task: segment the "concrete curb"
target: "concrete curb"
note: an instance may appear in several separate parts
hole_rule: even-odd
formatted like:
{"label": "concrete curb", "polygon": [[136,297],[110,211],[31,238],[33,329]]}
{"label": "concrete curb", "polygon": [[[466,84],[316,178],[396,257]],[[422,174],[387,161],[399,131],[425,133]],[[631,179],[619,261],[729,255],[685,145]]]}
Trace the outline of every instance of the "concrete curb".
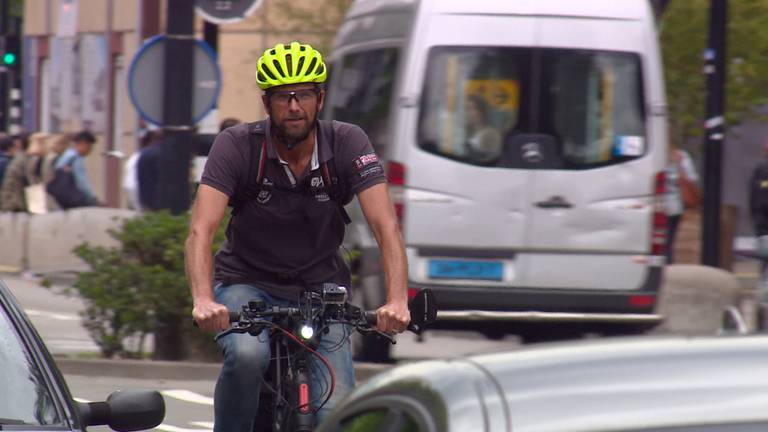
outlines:
{"label": "concrete curb", "polygon": [[[64,375],[93,376],[156,380],[217,380],[221,366],[219,363],[178,362],[170,361],[135,360],[81,359],[65,357],[55,357],[55,361]],[[355,374],[358,382],[364,381],[376,374],[391,367],[391,365],[370,363],[355,363]]]}

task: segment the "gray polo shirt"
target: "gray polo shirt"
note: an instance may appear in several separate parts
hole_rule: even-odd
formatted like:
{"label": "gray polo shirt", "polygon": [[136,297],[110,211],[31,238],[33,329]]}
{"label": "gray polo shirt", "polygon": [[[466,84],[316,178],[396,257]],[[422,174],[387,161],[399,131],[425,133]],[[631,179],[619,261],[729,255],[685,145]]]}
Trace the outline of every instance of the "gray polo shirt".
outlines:
{"label": "gray polo shirt", "polygon": [[[270,138],[270,124],[268,119],[265,137],[266,154],[262,184],[256,197],[243,204],[232,217],[227,228],[227,238],[215,258],[214,280],[225,284],[248,283],[258,286],[271,294],[282,298],[295,299],[306,288],[317,289],[325,282],[334,282],[348,287],[350,283],[349,271],[338,251],[343,239],[345,226],[337,204],[327,195],[321,170],[324,161],[334,165],[340,188],[344,192],[343,203],[348,203],[354,195],[372,186],[386,181],[383,169],[365,133],[355,125],[339,122],[320,122],[312,160],[304,173],[295,177],[281,160]],[[249,124],[242,124],[227,129],[218,135],[211,150],[200,182],[212,187],[231,197],[247,185],[248,165],[252,159],[249,153]],[[333,126],[334,144],[327,138]],[[252,175],[256,175],[257,169],[251,169]]]}

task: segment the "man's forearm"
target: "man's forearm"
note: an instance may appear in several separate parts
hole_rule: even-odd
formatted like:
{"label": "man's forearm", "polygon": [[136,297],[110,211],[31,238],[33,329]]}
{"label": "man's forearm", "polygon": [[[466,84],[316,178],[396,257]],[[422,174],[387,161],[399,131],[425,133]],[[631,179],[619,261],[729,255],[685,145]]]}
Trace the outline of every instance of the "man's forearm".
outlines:
{"label": "man's forearm", "polygon": [[394,226],[382,234],[379,240],[387,288],[387,301],[402,301],[407,300],[407,260],[404,249],[404,244],[398,228]]}
{"label": "man's forearm", "polygon": [[207,236],[193,232],[190,233],[185,245],[185,264],[187,276],[190,284],[191,293],[194,301],[199,298],[213,299],[212,281],[212,267],[211,252],[212,236]]}

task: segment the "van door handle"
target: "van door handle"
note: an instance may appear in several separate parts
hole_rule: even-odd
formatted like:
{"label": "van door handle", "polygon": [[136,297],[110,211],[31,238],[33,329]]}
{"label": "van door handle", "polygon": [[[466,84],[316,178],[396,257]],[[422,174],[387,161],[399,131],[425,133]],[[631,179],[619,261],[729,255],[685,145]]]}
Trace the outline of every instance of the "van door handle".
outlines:
{"label": "van door handle", "polygon": [[566,199],[561,196],[554,196],[545,201],[541,201],[534,204],[537,205],[535,206],[546,209],[566,208],[570,208],[574,207]]}

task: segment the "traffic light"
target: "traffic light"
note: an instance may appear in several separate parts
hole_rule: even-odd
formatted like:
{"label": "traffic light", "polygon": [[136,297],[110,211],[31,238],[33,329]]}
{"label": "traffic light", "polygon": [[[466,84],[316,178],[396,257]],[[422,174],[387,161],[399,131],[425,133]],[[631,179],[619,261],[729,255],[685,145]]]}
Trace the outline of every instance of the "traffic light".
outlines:
{"label": "traffic light", "polygon": [[5,52],[3,55],[3,64],[10,67],[15,65],[16,61],[17,61],[17,56],[15,53],[9,52]]}
{"label": "traffic light", "polygon": [[2,65],[11,68],[17,68],[20,60],[20,54],[19,47],[20,49],[19,39],[17,35],[12,34],[8,34],[3,38],[5,39],[4,48],[2,55]]}

